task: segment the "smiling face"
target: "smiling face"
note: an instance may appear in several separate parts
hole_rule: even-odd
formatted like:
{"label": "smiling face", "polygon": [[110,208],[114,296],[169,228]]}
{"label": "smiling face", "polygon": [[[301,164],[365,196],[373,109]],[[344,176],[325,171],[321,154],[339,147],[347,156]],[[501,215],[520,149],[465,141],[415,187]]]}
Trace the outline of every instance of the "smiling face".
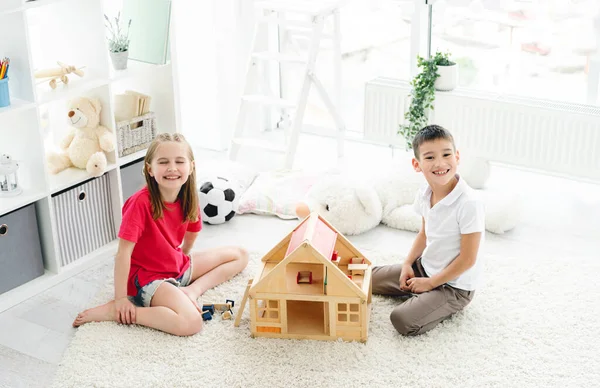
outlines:
{"label": "smiling face", "polygon": [[100,121],[101,104],[98,99],[90,99],[81,97],[73,100],[69,103],[68,119],[70,125],[76,128],[83,128],[87,127],[94,128],[98,126]]}
{"label": "smiling face", "polygon": [[147,170],[149,175],[154,178],[164,199],[172,201],[176,199],[178,192],[188,179],[193,169],[193,163],[188,156],[189,155],[188,144],[181,142],[167,141],[159,144],[154,154],[150,164],[147,165]]}
{"label": "smiling face", "polygon": [[419,159],[413,159],[413,166],[415,171],[423,173],[430,186],[445,186],[451,182],[455,176],[459,162],[459,152],[455,150],[451,141],[446,139],[441,138],[435,140],[423,142],[419,147]]}

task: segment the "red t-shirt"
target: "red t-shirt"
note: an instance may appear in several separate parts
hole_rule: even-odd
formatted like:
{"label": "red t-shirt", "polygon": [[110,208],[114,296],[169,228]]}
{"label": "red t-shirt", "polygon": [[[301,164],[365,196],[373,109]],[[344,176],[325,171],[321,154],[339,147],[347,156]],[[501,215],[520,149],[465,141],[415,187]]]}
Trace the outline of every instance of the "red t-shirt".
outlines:
{"label": "red t-shirt", "polygon": [[140,288],[155,280],[169,278],[178,278],[187,270],[190,264],[190,258],[183,253],[180,247],[186,231],[199,232],[203,226],[200,218],[195,222],[183,221],[183,212],[179,200],[174,203],[165,203],[166,207],[161,218],[154,220],[152,216],[152,208],[148,188],[143,188],[130,197],[125,203],[122,210],[122,221],[118,236],[120,238],[136,243],[131,258],[131,265],[128,279],[127,294],[134,297],[137,293],[135,282],[136,277]]}

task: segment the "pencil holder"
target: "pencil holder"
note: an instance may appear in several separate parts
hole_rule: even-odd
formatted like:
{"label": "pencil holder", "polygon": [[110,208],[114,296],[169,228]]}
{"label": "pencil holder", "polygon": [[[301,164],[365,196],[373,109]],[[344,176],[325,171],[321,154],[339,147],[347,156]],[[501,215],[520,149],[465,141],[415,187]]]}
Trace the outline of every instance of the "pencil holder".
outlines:
{"label": "pencil holder", "polygon": [[8,81],[8,77],[5,78],[0,80],[0,107],[5,107],[10,106],[10,99]]}

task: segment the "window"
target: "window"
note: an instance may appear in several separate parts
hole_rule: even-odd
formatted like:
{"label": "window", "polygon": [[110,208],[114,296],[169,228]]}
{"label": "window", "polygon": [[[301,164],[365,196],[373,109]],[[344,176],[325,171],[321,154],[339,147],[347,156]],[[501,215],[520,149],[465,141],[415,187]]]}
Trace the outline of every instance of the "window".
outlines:
{"label": "window", "polygon": [[351,303],[350,304],[344,303],[337,303],[337,320],[339,325],[360,325],[360,318],[359,313],[360,311],[359,304]]}
{"label": "window", "polygon": [[[380,76],[406,79],[410,78],[410,49],[411,19],[414,7],[414,0],[382,0],[376,1],[362,0],[349,3],[340,8],[341,62],[340,114],[348,131],[362,132],[363,120],[365,82]],[[334,83],[335,77],[332,45],[330,40],[324,40],[318,55],[315,73],[326,89],[331,99],[335,102]],[[317,92],[313,86],[310,92],[304,121],[305,125],[328,128],[335,128],[334,122]],[[287,99],[296,99],[303,81],[304,66],[289,64],[282,67],[282,96]],[[290,51],[307,58],[310,41],[308,35],[280,34],[282,51]],[[332,18],[328,18],[325,28],[327,34],[333,30]]]}
{"label": "window", "polygon": [[256,303],[257,303],[257,321],[279,322],[279,300],[266,300],[258,299]]}
{"label": "window", "polygon": [[[555,100],[578,103],[597,103],[597,101],[588,101],[588,87],[597,87],[598,80],[590,74],[590,69],[595,72],[595,66],[600,66],[600,59],[595,59],[600,41],[600,7],[597,2],[580,0],[520,0],[506,1],[484,0],[439,0],[433,4],[431,53],[450,51],[459,66],[459,86],[525,97]],[[594,81],[596,85],[587,84]]]}

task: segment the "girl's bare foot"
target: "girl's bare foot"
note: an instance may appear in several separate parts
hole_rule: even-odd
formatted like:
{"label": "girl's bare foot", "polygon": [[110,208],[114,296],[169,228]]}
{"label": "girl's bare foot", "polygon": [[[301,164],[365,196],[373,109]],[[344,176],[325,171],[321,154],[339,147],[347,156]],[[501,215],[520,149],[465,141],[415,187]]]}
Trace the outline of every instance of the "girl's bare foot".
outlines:
{"label": "girl's bare foot", "polygon": [[78,314],[72,325],[74,327],[78,327],[83,324],[89,322],[112,321],[116,321],[116,314],[114,300],[103,305],[98,306],[94,308],[86,310]]}
{"label": "girl's bare foot", "polygon": [[188,297],[196,307],[200,313],[201,314],[203,313],[202,308],[198,303],[197,300],[199,296],[191,291],[188,286],[186,287],[181,287],[179,288],[184,294],[188,296]]}

